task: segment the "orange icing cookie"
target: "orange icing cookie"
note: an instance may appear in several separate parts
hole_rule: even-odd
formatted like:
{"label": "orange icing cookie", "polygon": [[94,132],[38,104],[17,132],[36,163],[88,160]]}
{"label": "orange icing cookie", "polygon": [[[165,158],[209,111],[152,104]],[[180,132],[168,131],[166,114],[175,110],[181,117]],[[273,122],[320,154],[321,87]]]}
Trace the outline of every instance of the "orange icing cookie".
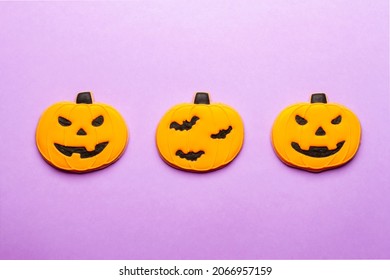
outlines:
{"label": "orange icing cookie", "polygon": [[158,125],[156,133],[156,142],[158,150],[163,160],[173,167],[184,170],[198,172],[202,172],[209,171],[223,167],[234,159],[240,151],[243,143],[244,135],[244,130],[243,123],[239,114],[232,108],[226,105],[219,103],[210,103],[208,93],[199,92],[195,94],[194,103],[185,103],[179,104],[171,108],[163,117]]}
{"label": "orange icing cookie", "polygon": [[281,112],[274,122],[272,130],[272,142],[274,150],[280,159],[287,165],[313,172],[318,172],[337,167],[346,163],[352,159],[356,153],[359,147],[361,135],[361,127],[357,116],[347,108],[341,105],[332,103],[327,103],[326,95],[322,93],[312,94],[310,103],[299,103],[288,107]]}
{"label": "orange icing cookie", "polygon": [[117,160],[121,155],[126,147],[128,135],[127,128],[124,120],[117,110],[108,105],[100,103],[93,103],[91,92],[82,92],[77,95],[76,102],[58,102],[48,108],[42,115],[38,123],[36,131],[36,143],[39,151],[45,160],[56,168],[72,172],[86,172],[102,168],[111,164]]}

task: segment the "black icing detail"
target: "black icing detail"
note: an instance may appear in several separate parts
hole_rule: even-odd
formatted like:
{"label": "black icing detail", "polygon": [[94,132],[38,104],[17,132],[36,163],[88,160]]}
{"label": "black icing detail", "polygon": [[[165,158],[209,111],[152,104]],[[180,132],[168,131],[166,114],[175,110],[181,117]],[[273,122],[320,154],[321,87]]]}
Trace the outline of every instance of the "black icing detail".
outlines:
{"label": "black icing detail", "polygon": [[104,142],[100,143],[95,146],[95,150],[91,151],[87,151],[85,147],[78,147],[66,146],[55,143],[54,144],[58,151],[59,151],[66,156],[70,157],[73,153],[78,153],[80,154],[80,158],[89,158],[97,155],[103,151],[108,144],[110,142]]}
{"label": "black icing detail", "polygon": [[76,99],[76,103],[79,104],[90,104],[94,103],[92,101],[92,96],[90,92],[82,92],[78,94]]}
{"label": "black icing detail", "polygon": [[304,125],[307,124],[308,121],[304,118],[298,115],[296,115],[295,118],[296,122],[300,125]]}
{"label": "black icing detail", "polygon": [[327,134],[326,133],[324,129],[320,126],[317,130],[316,129],[315,135],[319,136],[323,136]]}
{"label": "black icing detail", "polygon": [[325,104],[327,103],[327,99],[325,94],[323,93],[316,93],[311,95],[311,103],[325,103]]}
{"label": "black icing detail", "polygon": [[341,123],[342,119],[341,115],[338,116],[331,121],[332,124],[336,125]]}
{"label": "black icing detail", "polygon": [[82,136],[83,136],[87,135],[86,131],[82,128],[81,128],[77,131],[77,135]]}
{"label": "black icing detail", "polygon": [[178,157],[191,161],[195,161],[202,156],[202,155],[206,153],[204,151],[192,152],[185,153],[181,150],[179,150],[176,152],[176,156],[180,156]]}
{"label": "black icing detail", "polygon": [[58,119],[58,123],[62,126],[69,126],[73,123],[67,119],[63,117],[59,116]]}
{"label": "black icing detail", "polygon": [[206,104],[206,105],[210,104],[209,94],[205,92],[197,92],[194,99],[194,104]]}
{"label": "black icing detail", "polygon": [[170,128],[173,129],[182,131],[185,130],[190,130],[196,123],[198,119],[199,121],[199,117],[195,116],[193,116],[191,120],[191,121],[184,120],[182,125],[181,123],[181,125],[176,122],[173,122],[170,124]]}
{"label": "black icing detail", "polygon": [[224,130],[225,129],[221,129],[217,134],[211,134],[211,138],[216,139],[225,139],[228,134],[232,131],[232,126],[229,126],[228,128]]}
{"label": "black icing detail", "polygon": [[101,115],[97,117],[92,121],[92,125],[96,127],[100,126],[102,125],[104,121],[104,117]]}
{"label": "black icing detail", "polygon": [[309,150],[305,150],[301,149],[299,144],[295,142],[291,143],[292,148],[298,152],[307,156],[312,157],[321,158],[330,156],[338,152],[343,146],[345,142],[346,141],[342,141],[338,143],[337,144],[337,148],[332,150],[330,150],[325,146],[311,146],[310,145]]}

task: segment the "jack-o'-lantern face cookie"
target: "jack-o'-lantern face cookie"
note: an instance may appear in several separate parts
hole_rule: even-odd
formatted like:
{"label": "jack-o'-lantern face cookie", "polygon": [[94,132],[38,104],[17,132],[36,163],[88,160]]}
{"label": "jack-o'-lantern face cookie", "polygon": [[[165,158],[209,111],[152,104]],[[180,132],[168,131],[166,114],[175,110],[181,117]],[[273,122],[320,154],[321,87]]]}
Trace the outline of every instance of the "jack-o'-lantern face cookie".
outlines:
{"label": "jack-o'-lantern face cookie", "polygon": [[275,121],[272,130],[272,142],[275,152],[282,161],[288,165],[314,172],[318,172],[340,166],[346,163],[352,159],[356,153],[359,147],[361,135],[361,129],[359,121],[356,115],[346,107],[338,104],[328,104],[325,94],[320,93],[311,95],[311,103],[299,103],[288,107],[281,112]]}
{"label": "jack-o'-lantern face cookie", "polygon": [[72,172],[85,172],[102,168],[116,161],[121,155],[126,147],[128,135],[126,124],[120,114],[112,107],[105,104],[92,102],[92,96],[90,92],[84,92],[78,94],[76,102],[59,102],[49,107],[42,115],[39,121],[36,131],[36,143],[39,150],[44,159],[52,165],[60,169]]}
{"label": "jack-o'-lantern face cookie", "polygon": [[208,93],[198,92],[195,97],[194,103],[185,103],[179,104],[170,109],[163,117],[158,125],[156,133],[156,141],[157,147],[162,158],[170,165],[176,168],[189,171],[200,172],[209,171],[223,167],[234,159],[241,149],[243,143],[244,133],[243,123],[238,113],[232,108],[226,105],[218,103],[214,103],[210,104]]}

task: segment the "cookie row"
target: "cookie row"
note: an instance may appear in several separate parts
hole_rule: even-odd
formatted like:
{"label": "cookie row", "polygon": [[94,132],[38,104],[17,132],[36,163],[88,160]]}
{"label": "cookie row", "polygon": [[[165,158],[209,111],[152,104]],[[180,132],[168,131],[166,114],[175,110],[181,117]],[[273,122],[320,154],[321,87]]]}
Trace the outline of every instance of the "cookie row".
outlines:
{"label": "cookie row", "polygon": [[[91,92],[82,92],[77,95],[76,102],[58,102],[46,109],[40,118],[36,131],[36,142],[39,152],[48,163],[61,170],[81,173],[103,168],[118,160],[126,148],[128,137],[128,130],[124,120],[117,110],[106,104],[94,103]],[[197,92],[193,103],[182,103],[171,108],[162,118],[157,126],[156,137],[156,144],[161,157],[170,166],[183,170],[197,172],[206,172],[224,167],[236,157],[242,148],[244,137],[244,126],[240,115],[230,106],[220,103],[210,103],[209,93]],[[311,94],[311,103],[298,103],[285,108],[277,117],[272,128],[272,145],[277,156],[287,165],[313,172],[318,172],[341,166],[353,158],[359,147],[361,135],[361,128],[357,116],[349,109],[339,104],[327,103],[326,95],[322,93]]]}

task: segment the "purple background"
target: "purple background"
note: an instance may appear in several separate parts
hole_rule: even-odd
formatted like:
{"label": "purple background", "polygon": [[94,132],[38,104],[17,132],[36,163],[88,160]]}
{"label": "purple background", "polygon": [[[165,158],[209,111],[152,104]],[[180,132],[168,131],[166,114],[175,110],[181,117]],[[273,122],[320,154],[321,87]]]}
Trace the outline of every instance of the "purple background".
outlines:
{"label": "purple background", "polygon": [[[388,0],[344,1],[271,1],[138,1],[115,3],[0,3],[0,137],[2,160],[0,164],[0,258],[5,259],[375,259],[390,258],[390,217],[389,16]],[[123,114],[130,131],[130,140],[126,152],[118,162],[104,170],[82,175],[63,173],[46,164],[37,151],[34,139],[37,122],[43,110],[55,102],[75,99],[76,92],[93,90],[96,101],[111,104]],[[342,168],[317,174],[289,168],[279,161],[271,148],[270,131],[274,118],[287,105],[308,100],[312,92],[326,92],[329,101],[344,104],[360,116],[363,132],[360,150],[354,160]],[[196,91],[210,91],[212,101],[226,103],[236,108],[243,118],[246,132],[244,145],[239,157],[224,169],[205,174],[194,174],[175,170],[161,161],[155,147],[154,136],[157,122],[169,108],[177,103],[191,102]]]}

